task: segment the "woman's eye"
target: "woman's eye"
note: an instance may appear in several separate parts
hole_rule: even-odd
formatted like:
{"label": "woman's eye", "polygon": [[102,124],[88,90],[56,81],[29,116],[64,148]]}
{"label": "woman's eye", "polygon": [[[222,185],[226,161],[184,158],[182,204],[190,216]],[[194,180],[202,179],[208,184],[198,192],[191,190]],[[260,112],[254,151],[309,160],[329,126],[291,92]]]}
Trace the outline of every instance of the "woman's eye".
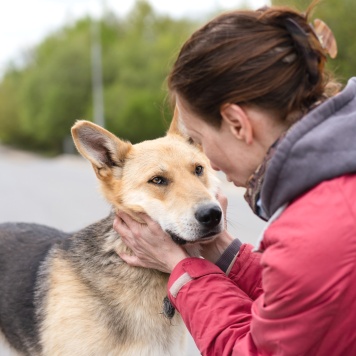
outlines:
{"label": "woman's eye", "polygon": [[201,176],[203,174],[204,168],[202,166],[198,165],[198,167],[197,165],[195,169],[195,173],[197,176]]}
{"label": "woman's eye", "polygon": [[158,185],[165,185],[167,184],[167,180],[165,178],[158,176],[153,178],[148,182]]}

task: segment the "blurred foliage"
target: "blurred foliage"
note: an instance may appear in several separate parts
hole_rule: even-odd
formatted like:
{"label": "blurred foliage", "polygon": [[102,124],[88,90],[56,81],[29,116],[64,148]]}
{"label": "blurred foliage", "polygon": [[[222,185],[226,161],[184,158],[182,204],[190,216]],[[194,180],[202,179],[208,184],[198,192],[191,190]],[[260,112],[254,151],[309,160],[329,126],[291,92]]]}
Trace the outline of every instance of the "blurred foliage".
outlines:
{"label": "blurred foliage", "polygon": [[[13,65],[7,70],[0,83],[0,141],[6,144],[50,154],[59,154],[63,148],[63,143],[70,133],[70,128],[77,119],[93,120],[91,67],[92,24],[90,18],[84,18],[53,33],[45,39],[26,56],[22,65]],[[106,128],[125,139],[136,142],[161,136],[166,129],[171,116],[166,99],[165,79],[181,45],[199,24],[189,20],[178,20],[155,13],[150,5],[144,0],[139,0],[126,18],[119,18],[108,11],[100,22],[102,53],[105,116]],[[356,30],[356,21],[352,21],[356,8],[356,0],[323,0],[315,9],[313,17],[322,19],[331,27],[337,39],[339,50],[337,59],[329,61],[329,66],[339,79],[344,82],[355,73],[356,42],[351,39]],[[273,5],[291,5],[302,11],[306,10],[311,1],[305,0],[272,0]]]}
{"label": "blurred foliage", "polygon": [[[317,5],[312,12],[312,16],[311,20],[318,18],[325,22],[332,30],[336,39],[338,47],[338,56],[334,59],[328,58],[328,67],[338,80],[345,84],[350,77],[355,76],[356,72],[356,41],[354,41],[353,37],[356,32],[356,22],[354,18],[356,11],[356,0],[321,0]],[[304,12],[312,2],[311,0],[272,0],[273,5],[287,5]]]}
{"label": "blurred foliage", "polygon": [[[91,120],[93,115],[91,72],[91,47],[92,36],[91,19],[85,18],[50,35],[26,57],[24,65],[8,68],[0,84],[0,141],[6,144],[50,154],[59,154],[62,150],[64,141],[70,133],[70,128],[77,119]],[[107,12],[100,22],[102,54],[105,115],[106,128],[123,138],[135,142],[158,137],[165,132],[170,116],[166,95],[165,80],[173,60],[183,42],[193,30],[196,25],[192,21],[171,19],[170,17],[156,14],[146,1],[140,0],[125,19],[117,18],[113,13]]]}

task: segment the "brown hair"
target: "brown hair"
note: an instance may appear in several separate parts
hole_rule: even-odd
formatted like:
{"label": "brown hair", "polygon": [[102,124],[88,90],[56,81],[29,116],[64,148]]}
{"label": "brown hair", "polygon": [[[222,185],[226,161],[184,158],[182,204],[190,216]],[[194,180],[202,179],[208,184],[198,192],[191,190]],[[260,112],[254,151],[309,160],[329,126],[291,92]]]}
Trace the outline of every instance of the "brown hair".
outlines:
{"label": "brown hair", "polygon": [[278,7],[266,8],[255,11],[232,11],[216,17],[194,33],[183,46],[168,78],[168,86],[172,95],[178,94],[189,105],[191,109],[203,119],[213,125],[220,126],[221,121],[220,108],[224,103],[233,103],[241,105],[254,105],[276,112],[280,118],[291,124],[302,117],[312,105],[326,97],[335,94],[340,85],[335,85],[323,69],[326,57],[321,45],[308,22],[308,17],[314,2],[304,15],[288,7]]}

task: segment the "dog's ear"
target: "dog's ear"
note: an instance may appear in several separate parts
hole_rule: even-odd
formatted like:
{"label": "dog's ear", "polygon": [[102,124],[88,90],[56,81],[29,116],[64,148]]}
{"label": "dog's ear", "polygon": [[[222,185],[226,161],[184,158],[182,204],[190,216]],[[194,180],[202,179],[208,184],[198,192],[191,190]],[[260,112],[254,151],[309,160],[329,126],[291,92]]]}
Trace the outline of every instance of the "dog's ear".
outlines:
{"label": "dog's ear", "polygon": [[179,113],[177,107],[175,107],[173,117],[169,128],[167,132],[167,135],[172,134],[183,136],[184,134],[184,130],[180,127],[178,119],[179,115]]}
{"label": "dog's ear", "polygon": [[184,138],[188,143],[193,145],[202,150],[201,145],[195,143],[187,133],[184,126],[180,123],[179,118],[179,113],[176,105],[174,112],[172,120],[169,128],[167,132],[167,135],[177,135]]}
{"label": "dog's ear", "polygon": [[132,146],[131,143],[123,141],[108,131],[93,123],[88,121],[81,120],[76,122],[76,123],[71,130],[73,139],[76,147],[80,154],[91,162],[98,178],[103,179],[110,176],[115,176],[116,178],[120,178],[125,159]]}

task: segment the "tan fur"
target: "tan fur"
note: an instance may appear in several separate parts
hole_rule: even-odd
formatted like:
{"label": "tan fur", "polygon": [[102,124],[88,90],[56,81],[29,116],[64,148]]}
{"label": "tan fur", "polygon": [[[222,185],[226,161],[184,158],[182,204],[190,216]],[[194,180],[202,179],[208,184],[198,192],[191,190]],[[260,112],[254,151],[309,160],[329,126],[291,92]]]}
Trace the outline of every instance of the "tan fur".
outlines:
{"label": "tan fur", "polygon": [[[180,355],[184,346],[184,327],[178,315],[171,322],[152,309],[152,305],[161,305],[167,278],[154,276],[154,271],[149,283],[145,285],[145,292],[149,298],[143,299],[139,284],[130,288],[125,287],[128,281],[127,276],[129,267],[123,264],[120,272],[121,276],[116,283],[103,279],[102,289],[112,294],[107,296],[108,300],[113,296],[119,308],[127,311],[126,316],[132,320],[121,321],[132,325],[132,331],[125,335],[126,341],[110,334],[106,324],[112,315],[106,315],[101,304],[93,297],[92,290],[83,283],[67,261],[60,256],[56,256],[50,268],[49,292],[46,305],[46,318],[42,326],[41,341],[43,348],[43,355],[60,356],[76,356],[137,355]],[[147,271],[137,270],[135,277],[139,279],[147,275]],[[161,347],[163,338],[165,341],[165,348]]]}

